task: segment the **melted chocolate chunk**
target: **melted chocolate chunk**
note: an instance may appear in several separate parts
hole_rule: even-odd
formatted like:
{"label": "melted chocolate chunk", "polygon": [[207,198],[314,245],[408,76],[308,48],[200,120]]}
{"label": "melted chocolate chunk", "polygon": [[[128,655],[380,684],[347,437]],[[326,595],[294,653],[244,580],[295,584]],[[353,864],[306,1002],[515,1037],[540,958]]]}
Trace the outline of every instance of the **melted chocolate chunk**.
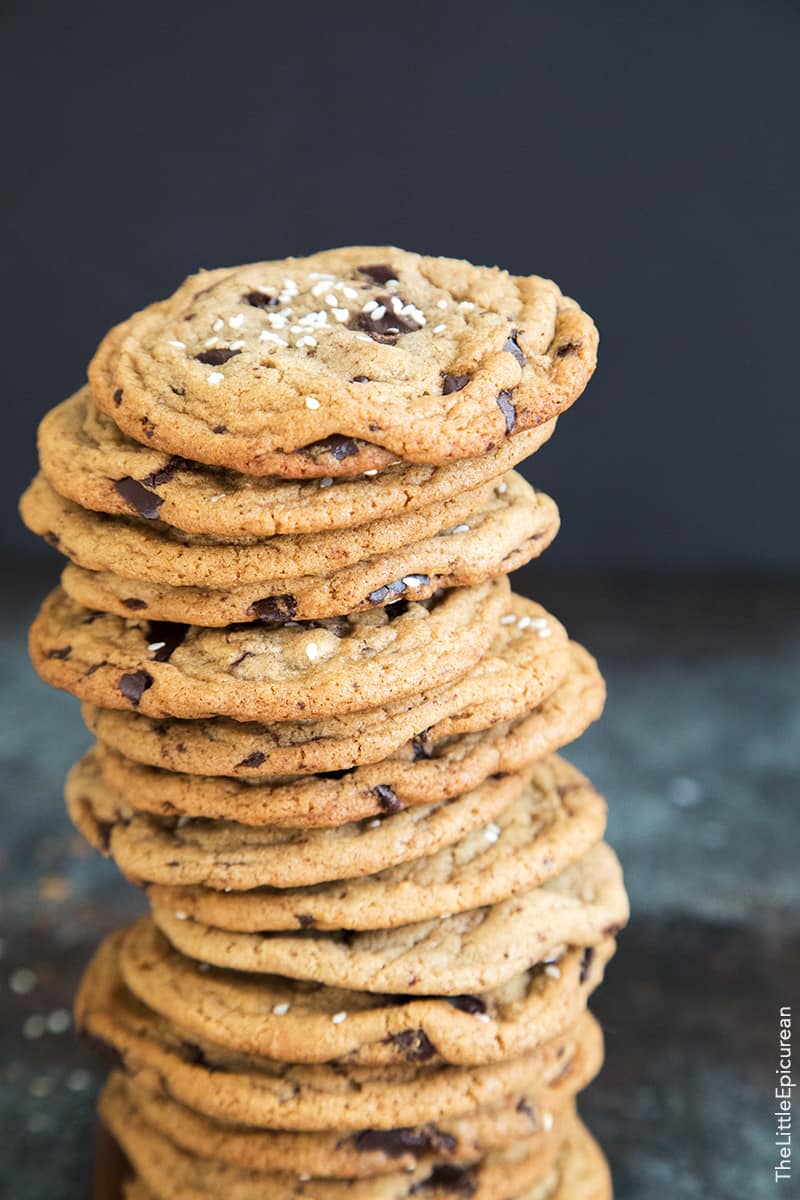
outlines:
{"label": "melted chocolate chunk", "polygon": [[474,1172],[471,1168],[457,1166],[450,1164],[437,1164],[427,1178],[411,1188],[409,1194],[415,1194],[428,1189],[437,1189],[449,1192],[464,1197],[471,1197],[477,1189],[477,1182]]}
{"label": "melted chocolate chunk", "polygon": [[167,483],[171,481],[179,470],[191,468],[194,464],[179,456],[172,456],[168,461],[163,468],[148,475],[142,478],[140,482],[146,487],[156,487]]}
{"label": "melted chocolate chunk", "polygon": [[367,597],[369,603],[375,605],[381,605],[390,595],[395,596],[402,595],[406,590],[406,585],[402,580],[398,580],[381,587],[370,593]]}
{"label": "melted chocolate chunk", "polygon": [[147,608],[147,603],[141,599],[132,597],[122,599],[123,605],[127,608],[133,610],[141,610]]}
{"label": "melted chocolate chunk", "polygon": [[84,677],[89,677],[91,676],[103,667],[107,665],[107,659],[100,662],[92,665],[84,672]]}
{"label": "melted chocolate chunk", "polygon": [[436,1053],[436,1049],[422,1029],[410,1029],[391,1035],[388,1040],[399,1047],[408,1062],[420,1062],[430,1060]]}
{"label": "melted chocolate chunk", "polygon": [[388,604],[384,608],[384,612],[389,620],[394,620],[406,614],[409,607],[409,601],[403,598]]}
{"label": "melted chocolate chunk", "polygon": [[260,751],[255,751],[237,764],[238,767],[249,768],[256,768],[262,765],[266,760],[266,755]]}
{"label": "melted chocolate chunk", "polygon": [[582,347],[582,340],[573,341],[562,344],[557,350],[557,357],[562,358],[566,356],[570,356],[578,353]]}
{"label": "melted chocolate chunk", "polygon": [[347,458],[358,454],[359,448],[356,440],[341,435],[335,434],[302,448],[301,453],[315,457],[319,454],[329,454],[337,461],[342,461]]}
{"label": "melted chocolate chunk", "polygon": [[525,365],[526,359],[525,355],[518,344],[517,339],[519,332],[518,330],[513,330],[503,347],[504,351],[512,354],[522,367]]}
{"label": "melted chocolate chunk", "polygon": [[203,351],[193,357],[198,361],[207,365],[217,366],[222,365],[228,361],[233,357],[241,353],[241,351],[222,347],[214,347]]}
{"label": "melted chocolate chunk", "polygon": [[62,648],[52,649],[46,652],[46,658],[51,659],[64,660],[69,658],[72,648],[70,644]]}
{"label": "melted chocolate chunk", "polygon": [[409,1127],[385,1130],[365,1130],[353,1135],[352,1142],[359,1152],[381,1153],[390,1158],[400,1157],[407,1153],[425,1154],[435,1150],[441,1153],[451,1153],[456,1149],[457,1141],[452,1135],[444,1133],[431,1124],[414,1129]]}
{"label": "melted chocolate chunk", "polygon": [[164,643],[153,654],[153,661],[160,662],[167,662],[177,648],[184,640],[188,631],[188,625],[179,623],[160,621],[150,621],[148,628],[148,644]]}
{"label": "melted chocolate chunk", "polygon": [[226,433],[228,429],[227,425],[221,424],[213,427],[212,432],[217,435],[220,435]]}
{"label": "melted chocolate chunk", "polygon": [[255,601],[250,607],[249,612],[254,618],[264,622],[279,624],[285,624],[290,621],[296,616],[297,608],[297,601],[295,596],[287,593],[268,597]]}
{"label": "melted chocolate chunk", "polygon": [[517,1102],[516,1110],[526,1115],[534,1128],[536,1128],[538,1124],[535,1114],[528,1102],[527,1098],[523,1097]]}
{"label": "melted chocolate chunk", "polygon": [[358,273],[368,278],[376,284],[386,284],[388,281],[397,277],[392,267],[386,264],[377,264],[357,268]]}
{"label": "melted chocolate chunk", "polygon": [[315,920],[313,916],[304,913],[295,914],[296,919],[302,929],[310,929],[315,927]]}
{"label": "melted chocolate chunk", "polygon": [[445,998],[450,1005],[458,1010],[472,1015],[486,1012],[486,1006],[484,1002],[480,997],[472,995],[462,995],[460,996],[450,996]]}
{"label": "melted chocolate chunk", "polygon": [[516,422],[516,411],[511,401],[511,391],[507,389],[500,391],[496,399],[497,404],[505,418],[506,430],[509,434],[514,429]]}
{"label": "melted chocolate chunk", "polygon": [[153,685],[153,678],[149,673],[143,670],[123,674],[118,681],[118,689],[124,697],[128,699],[134,706],[138,706],[144,692]]}
{"label": "melted chocolate chunk", "polygon": [[378,801],[379,806],[385,813],[395,813],[401,810],[402,805],[398,797],[391,786],[382,784],[376,786],[372,790]]}
{"label": "melted chocolate chunk", "polygon": [[159,516],[159,511],[163,501],[157,494],[151,491],[137,480],[131,477],[124,477],[114,483],[114,489],[131,508],[141,517],[148,520],[157,520]]}
{"label": "melted chocolate chunk", "polygon": [[416,331],[422,328],[422,323],[409,314],[401,311],[405,304],[401,297],[384,295],[376,298],[377,307],[369,312],[361,312],[355,315],[348,325],[349,328],[363,330],[374,340],[387,344],[392,344],[403,334]]}
{"label": "melted chocolate chunk", "polygon": [[263,293],[257,290],[254,290],[242,296],[242,301],[254,307],[261,308],[269,308],[279,306],[279,301],[277,297]]}
{"label": "melted chocolate chunk", "polygon": [[182,1056],[185,1061],[193,1065],[201,1066],[210,1072],[219,1071],[221,1068],[209,1062],[202,1048],[196,1044],[192,1043],[182,1043],[181,1048]]}
{"label": "melted chocolate chunk", "polygon": [[351,767],[342,769],[318,772],[317,772],[315,777],[330,780],[338,780],[351,774],[356,770],[356,767]]}
{"label": "melted chocolate chunk", "polygon": [[122,389],[116,389],[113,395],[113,401],[116,406],[118,406],[122,403],[123,399],[123,393]]}
{"label": "melted chocolate chunk", "polygon": [[456,375],[446,372],[442,372],[442,393],[446,395],[462,390],[472,378],[469,374]]}
{"label": "melted chocolate chunk", "polygon": [[143,417],[140,421],[144,434],[148,439],[152,439],[154,433],[156,428],[155,423],[148,417]]}
{"label": "melted chocolate chunk", "polygon": [[429,730],[426,729],[416,735],[412,739],[412,749],[414,762],[424,758],[429,758],[433,755],[429,745]]}
{"label": "melted chocolate chunk", "polygon": [[588,977],[594,957],[595,951],[593,947],[586,947],[583,952],[579,973],[579,982],[584,983]]}

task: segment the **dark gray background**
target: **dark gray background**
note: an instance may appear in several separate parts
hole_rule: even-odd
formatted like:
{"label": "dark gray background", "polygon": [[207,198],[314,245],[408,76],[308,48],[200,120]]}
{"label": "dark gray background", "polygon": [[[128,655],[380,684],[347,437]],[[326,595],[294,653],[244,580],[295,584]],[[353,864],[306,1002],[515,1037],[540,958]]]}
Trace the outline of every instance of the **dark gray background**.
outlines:
{"label": "dark gray background", "polygon": [[2,212],[9,239],[4,278],[8,310],[3,329],[3,548],[46,554],[13,517],[14,500],[34,469],[34,428],[42,413],[80,384],[94,346],[110,324],[173,288],[191,270],[355,242],[384,242],[552,275],[596,317],[603,337],[599,375],[556,439],[525,469],[560,502],[565,527],[548,564],[794,568],[800,563],[796,495],[798,418],[794,272],[797,262],[797,8],[780,0],[563,4],[413,0],[395,3],[78,4],[28,3],[2,21],[3,161],[13,163]]}

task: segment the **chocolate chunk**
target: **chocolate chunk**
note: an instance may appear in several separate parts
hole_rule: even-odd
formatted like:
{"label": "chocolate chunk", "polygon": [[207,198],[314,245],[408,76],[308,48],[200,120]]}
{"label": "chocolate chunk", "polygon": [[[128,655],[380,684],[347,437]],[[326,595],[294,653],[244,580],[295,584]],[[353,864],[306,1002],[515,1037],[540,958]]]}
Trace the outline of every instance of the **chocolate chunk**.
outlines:
{"label": "chocolate chunk", "polygon": [[201,1047],[193,1043],[181,1043],[181,1050],[182,1056],[187,1063],[200,1066],[212,1073],[222,1069],[214,1064],[210,1063]]}
{"label": "chocolate chunk", "polygon": [[242,301],[254,307],[261,308],[269,308],[279,306],[280,303],[277,297],[263,293],[257,290],[254,290],[242,296]]}
{"label": "chocolate chunk", "polygon": [[445,998],[450,1005],[458,1010],[472,1015],[486,1012],[486,1006],[484,1002],[480,997],[472,995],[461,995],[459,996],[450,996]]}
{"label": "chocolate chunk", "polygon": [[521,366],[525,366],[526,358],[516,339],[520,331],[514,329],[502,349],[507,352],[512,354]]}
{"label": "chocolate chunk", "polygon": [[118,406],[122,403],[123,397],[123,393],[122,389],[116,389],[113,395],[113,401],[116,406]]}
{"label": "chocolate chunk", "polygon": [[366,596],[369,603],[375,605],[380,605],[390,596],[398,596],[403,594],[406,590],[406,586],[401,579],[380,587]]}
{"label": "chocolate chunk", "polygon": [[337,461],[342,461],[346,458],[359,454],[359,447],[355,440],[342,435],[334,434],[320,441],[310,444],[302,449],[301,453],[315,457],[319,454],[329,454]]}
{"label": "chocolate chunk", "polygon": [[226,433],[228,429],[227,425],[223,424],[220,424],[213,427],[212,432],[217,435],[220,435]]}
{"label": "chocolate chunk", "polygon": [[64,660],[69,658],[72,649],[71,644],[62,648],[53,649],[46,652],[46,659],[53,659]]}
{"label": "chocolate chunk", "polygon": [[583,952],[579,973],[579,983],[585,982],[588,977],[594,957],[595,951],[593,947],[586,947]]}
{"label": "chocolate chunk", "polygon": [[392,267],[385,264],[380,264],[376,265],[364,266],[357,268],[358,273],[365,276],[377,284],[384,284],[397,277]]}
{"label": "chocolate chunk", "polygon": [[309,914],[300,913],[295,915],[296,919],[302,929],[310,929],[315,927],[315,918]]}
{"label": "chocolate chunk", "polygon": [[450,1164],[437,1164],[427,1178],[411,1188],[409,1194],[415,1194],[428,1189],[437,1189],[465,1197],[471,1197],[477,1189],[477,1182],[474,1172],[471,1168],[457,1166]]}
{"label": "chocolate chunk", "polygon": [[222,365],[228,361],[233,357],[241,353],[241,351],[222,347],[214,347],[203,351],[193,357],[198,361],[207,365],[217,366]]}
{"label": "chocolate chunk", "polygon": [[388,604],[384,608],[384,612],[389,620],[394,620],[406,614],[409,607],[409,601],[403,598]]}
{"label": "chocolate chunk", "polygon": [[538,1123],[535,1114],[526,1097],[522,1097],[518,1102],[516,1106],[516,1110],[526,1115],[534,1128],[538,1127]]}
{"label": "chocolate chunk", "polygon": [[370,382],[370,377],[363,375],[359,375],[352,378],[351,382],[358,383]]}
{"label": "chocolate chunk", "polygon": [[258,620],[279,624],[285,624],[293,619],[297,612],[297,601],[295,596],[287,593],[264,598],[256,601],[250,606],[249,613]]}
{"label": "chocolate chunk", "polygon": [[457,1148],[457,1141],[452,1135],[445,1133],[431,1124],[415,1128],[401,1128],[385,1130],[364,1130],[354,1135],[351,1140],[356,1149],[361,1152],[381,1153],[390,1158],[401,1157],[408,1152],[419,1155],[436,1151],[440,1153],[451,1153]]}
{"label": "chocolate chunk", "polygon": [[504,416],[506,425],[506,431],[510,433],[514,429],[516,422],[516,411],[511,401],[511,391],[507,389],[500,391],[496,399],[497,404]]}
{"label": "chocolate chunk", "polygon": [[60,538],[54,531],[49,531],[44,534],[44,540],[53,548],[58,549],[60,545]]}
{"label": "chocolate chunk", "polygon": [[557,350],[557,357],[562,358],[566,356],[570,356],[578,353],[582,347],[582,340],[578,340],[576,341],[572,341],[562,344]]}
{"label": "chocolate chunk", "polygon": [[152,676],[144,670],[139,670],[134,672],[122,674],[118,682],[118,689],[134,706],[138,706],[143,693],[152,686],[154,681]]}
{"label": "chocolate chunk", "polygon": [[266,760],[266,755],[260,751],[255,751],[237,764],[238,767],[249,768],[256,768],[262,765]]}
{"label": "chocolate chunk", "polygon": [[376,298],[377,307],[369,312],[361,312],[355,315],[348,325],[349,328],[362,330],[375,340],[390,344],[395,342],[400,335],[419,330],[424,322],[420,322],[408,313],[400,311],[405,304],[401,297],[384,295]]}
{"label": "chocolate chunk", "polygon": [[155,424],[149,417],[143,417],[140,421],[144,434],[148,439],[152,439],[154,433],[156,428]]}
{"label": "chocolate chunk", "polygon": [[114,489],[133,509],[140,517],[150,520],[157,520],[159,516],[159,511],[163,501],[157,494],[151,491],[137,480],[130,477],[124,477],[114,483]]}
{"label": "chocolate chunk", "polygon": [[123,598],[122,602],[125,607],[132,610],[141,610],[147,608],[147,602],[141,599],[133,597]]}
{"label": "chocolate chunk", "polygon": [[167,483],[171,481],[179,470],[191,468],[194,464],[179,456],[172,456],[167,462],[164,467],[142,478],[140,482],[147,488],[156,487]]}
{"label": "chocolate chunk", "polygon": [[407,1061],[412,1062],[420,1062],[430,1060],[436,1053],[436,1049],[422,1029],[410,1029],[391,1035],[388,1040],[399,1047],[402,1051]]}
{"label": "chocolate chunk", "polygon": [[412,738],[412,749],[414,762],[424,758],[429,758],[433,755],[429,745],[429,730],[425,729]]}
{"label": "chocolate chunk", "polygon": [[92,665],[84,672],[84,677],[89,677],[108,664],[106,659],[100,662]]}
{"label": "chocolate chunk", "polygon": [[179,623],[160,621],[150,621],[148,628],[148,644],[164,643],[153,654],[153,661],[160,662],[168,662],[177,647],[184,641],[188,630],[188,625]]}
{"label": "chocolate chunk", "polygon": [[396,813],[403,807],[398,797],[391,786],[382,784],[371,789],[378,801],[380,808],[387,813]]}
{"label": "chocolate chunk", "polygon": [[472,378],[469,374],[454,375],[447,372],[442,372],[442,391],[444,395],[450,394],[462,390]]}

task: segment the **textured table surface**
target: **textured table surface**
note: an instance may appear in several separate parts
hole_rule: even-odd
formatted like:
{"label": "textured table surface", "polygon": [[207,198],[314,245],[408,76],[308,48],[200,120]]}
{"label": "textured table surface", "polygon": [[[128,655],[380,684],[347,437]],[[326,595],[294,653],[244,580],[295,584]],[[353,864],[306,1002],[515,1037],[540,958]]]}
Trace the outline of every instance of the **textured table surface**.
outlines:
{"label": "textured table surface", "polygon": [[[635,914],[593,1007],[606,1026],[608,1062],[601,1077],[586,1094],[582,1110],[611,1158],[618,1200],[757,1200],[775,1195],[773,1103],[778,1008],[798,995],[800,979],[800,828],[797,812],[800,741],[800,586],[797,582],[558,576],[527,570],[516,577],[517,586],[550,607],[600,658],[610,689],[606,717],[567,753],[610,800],[610,837],[623,859]],[[1,597],[0,733],[4,790],[0,884],[3,935],[0,968],[0,1124],[0,1195],[19,1200],[80,1200],[89,1194],[94,1098],[103,1067],[67,1028],[67,1009],[82,966],[101,935],[142,909],[141,897],[74,835],[61,809],[62,775],[88,742],[75,701],[39,685],[25,659],[25,628],[50,580],[6,567]]]}

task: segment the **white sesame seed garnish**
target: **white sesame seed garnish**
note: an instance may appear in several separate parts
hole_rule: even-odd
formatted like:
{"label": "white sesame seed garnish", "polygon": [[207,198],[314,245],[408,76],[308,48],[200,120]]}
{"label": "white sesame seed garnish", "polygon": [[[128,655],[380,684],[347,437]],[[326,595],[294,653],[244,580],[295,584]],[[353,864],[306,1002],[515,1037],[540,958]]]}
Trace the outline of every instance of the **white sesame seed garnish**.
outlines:
{"label": "white sesame seed garnish", "polygon": [[515,614],[511,613],[503,616],[500,620],[500,625],[506,625],[515,624],[517,620]]}
{"label": "white sesame seed garnish", "polygon": [[549,978],[556,979],[560,979],[561,975],[561,972],[558,966],[554,964],[550,964],[545,967],[545,973]]}
{"label": "white sesame seed garnish", "polygon": [[244,322],[244,314],[238,313],[231,316],[228,320],[228,325],[233,329],[240,329]]}
{"label": "white sesame seed garnish", "polygon": [[280,1016],[285,1015],[289,1011],[290,1005],[288,1002],[282,1002],[272,1007],[272,1014]]}
{"label": "white sesame seed garnish", "polygon": [[427,580],[426,576],[416,575],[403,576],[402,581],[405,586],[409,588],[415,588],[424,586],[426,584]]}
{"label": "white sesame seed garnish", "polygon": [[476,1018],[484,1023],[489,1023],[491,1019],[490,1014],[483,1012],[478,1012],[474,1014]]}
{"label": "white sesame seed garnish", "polygon": [[71,1015],[68,1010],[61,1008],[52,1011],[46,1018],[46,1023],[47,1031],[51,1034],[56,1035],[64,1033],[70,1028],[71,1022]]}
{"label": "white sesame seed garnish", "polygon": [[373,469],[363,472],[364,476],[372,477],[378,475],[378,469]]}
{"label": "white sesame seed garnish", "polygon": [[171,339],[168,341],[168,345],[174,348],[179,349],[185,349],[185,342],[175,339]]}
{"label": "white sesame seed garnish", "polygon": [[165,648],[166,644],[163,640],[159,642],[155,642],[148,644],[147,649],[152,652],[158,651]]}
{"label": "white sesame seed garnish", "polygon": [[174,912],[174,915],[177,920],[184,921],[188,919],[188,913],[184,911],[179,911]]}
{"label": "white sesame seed garnish", "polygon": [[334,306],[338,304],[338,297],[334,294],[329,292],[329,293],[325,295],[325,302],[330,306]]}
{"label": "white sesame seed garnish", "polygon": [[498,495],[504,495],[507,491],[507,484],[502,480],[497,486],[495,490]]}
{"label": "white sesame seed garnish", "polygon": [[267,342],[279,345],[284,347],[288,346],[288,342],[283,339],[276,334],[266,330],[263,330],[259,336],[259,340],[263,342]]}
{"label": "white sesame seed garnish", "polygon": [[327,278],[319,282],[315,283],[311,290],[312,296],[318,297],[329,290],[329,283]]}
{"label": "white sesame seed garnish", "polygon": [[326,488],[332,486],[333,482],[333,478],[329,477],[324,477],[319,480],[319,488]]}
{"label": "white sesame seed garnish", "polygon": [[438,334],[445,331],[447,327],[445,323],[441,323],[433,328],[433,333]]}
{"label": "white sesame seed garnish", "polygon": [[523,615],[517,622],[517,626],[520,630],[524,630],[526,628],[531,625],[532,621],[531,617],[527,615]]}
{"label": "white sesame seed garnish", "polygon": [[215,332],[220,332],[224,327],[224,322],[221,318],[217,318],[212,325],[212,330]]}
{"label": "white sesame seed garnish", "polygon": [[296,344],[300,347],[306,346],[311,347],[315,347],[317,343],[316,339],[308,334],[299,338]]}
{"label": "white sesame seed garnish", "polygon": [[[362,311],[365,313],[370,313],[379,307],[378,302],[372,299],[365,303],[362,307]],[[385,312],[385,308],[383,311]]]}
{"label": "white sesame seed garnish", "polygon": [[240,339],[230,342],[229,347],[232,350],[240,350],[245,345],[245,341],[243,339]]}
{"label": "white sesame seed garnish", "polygon": [[371,829],[379,827],[382,823],[380,818],[376,818],[370,821],[369,820],[367,827]]}
{"label": "white sesame seed garnish", "polygon": [[39,1014],[31,1014],[25,1021],[22,1027],[23,1036],[27,1039],[32,1040],[38,1039],[44,1035],[46,1031],[46,1022],[44,1017]]}
{"label": "white sesame seed garnish", "polygon": [[499,839],[501,832],[500,827],[494,823],[489,823],[484,830],[485,837],[489,842],[494,843]]}
{"label": "white sesame seed garnish", "polygon": [[393,296],[390,301],[392,309],[395,314],[399,314],[403,312],[404,305],[401,299],[397,296]]}
{"label": "white sesame seed garnish", "polygon": [[530,624],[533,629],[543,629],[548,627],[548,622],[546,618],[542,617],[530,618]]}
{"label": "white sesame seed garnish", "polygon": [[348,308],[334,307],[332,310],[332,314],[338,322],[343,323],[347,320],[350,314]]}
{"label": "white sesame seed garnish", "polygon": [[306,396],[305,401],[306,407],[312,410],[317,410],[320,406],[320,401],[316,397],[312,396]]}
{"label": "white sesame seed garnish", "polygon": [[549,1112],[542,1113],[542,1126],[546,1132],[550,1132],[553,1128],[554,1120],[553,1115]]}
{"label": "white sesame seed garnish", "polygon": [[377,321],[383,318],[386,314],[386,306],[378,304],[371,311],[372,318]]}
{"label": "white sesame seed garnish", "polygon": [[333,1015],[331,1019],[334,1024],[340,1024],[346,1019],[348,1015],[346,1011],[341,1011]]}
{"label": "white sesame seed garnish", "polygon": [[33,991],[37,982],[37,978],[34,972],[28,968],[19,968],[12,973],[9,979],[9,986],[12,992],[18,995],[26,995]]}
{"label": "white sesame seed garnish", "polygon": [[350,299],[358,299],[358,294],[357,290],[351,287],[347,286],[341,286],[341,291],[345,298]]}
{"label": "white sesame seed garnish", "polygon": [[209,498],[211,503],[215,503],[225,498],[226,493],[219,493]]}
{"label": "white sesame seed garnish", "polygon": [[366,342],[370,342],[373,340],[367,334],[360,333],[356,334],[356,339]]}
{"label": "white sesame seed garnish", "polygon": [[446,299],[439,299],[436,304],[437,308],[444,310],[448,307],[448,303]]}
{"label": "white sesame seed garnish", "polygon": [[473,310],[475,307],[474,303],[467,301],[463,301],[459,303],[459,306],[462,310],[467,311]]}
{"label": "white sesame seed garnish", "polygon": [[548,628],[543,628],[538,631],[538,636],[543,639],[548,638],[552,636],[552,629]]}
{"label": "white sesame seed garnish", "polygon": [[298,1176],[299,1181],[303,1182],[307,1182],[311,1180],[312,1176],[307,1173],[303,1173]]}
{"label": "white sesame seed garnish", "polygon": [[453,527],[450,532],[453,534],[458,534],[462,533],[469,532],[469,525],[464,523],[460,523]]}
{"label": "white sesame seed garnish", "polygon": [[207,382],[215,386],[222,382],[225,376],[220,372],[211,372],[207,378]]}
{"label": "white sesame seed garnish", "polygon": [[218,336],[213,336],[205,340],[204,346],[207,348],[212,348],[218,344],[219,340]]}
{"label": "white sesame seed garnish", "polygon": [[315,642],[309,642],[306,648],[306,655],[311,662],[316,661],[319,657],[319,649]]}

